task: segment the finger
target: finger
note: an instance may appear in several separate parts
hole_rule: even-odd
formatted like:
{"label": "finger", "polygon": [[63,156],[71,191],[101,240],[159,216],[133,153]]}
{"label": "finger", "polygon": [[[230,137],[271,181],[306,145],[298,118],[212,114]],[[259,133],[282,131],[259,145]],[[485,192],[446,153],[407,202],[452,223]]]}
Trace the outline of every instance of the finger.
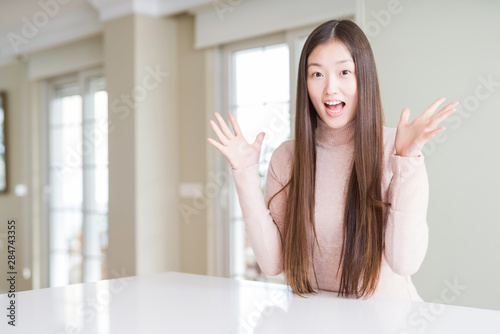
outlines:
{"label": "finger", "polygon": [[213,145],[227,157],[226,154],[226,147],[212,139],[213,138],[207,138],[207,141]]}
{"label": "finger", "polygon": [[456,101],[455,101],[448,104],[442,108],[437,113],[433,115],[433,117],[443,112],[447,112],[447,111],[456,107],[459,103]]}
{"label": "finger", "polygon": [[232,139],[234,136],[231,132],[229,128],[227,126],[224,120],[220,114],[216,113],[215,114],[215,115],[220,125],[221,129],[224,134],[228,139]]}
{"label": "finger", "polygon": [[229,142],[229,141],[216,124],[213,120],[210,120],[210,124],[218,138],[221,143],[225,146],[227,146]]}
{"label": "finger", "polygon": [[398,124],[407,125],[408,123],[408,122],[410,114],[410,109],[408,108],[404,108],[401,114],[400,119],[400,123]]}
{"label": "finger", "polygon": [[263,141],[266,133],[264,132],[260,132],[262,133],[259,133],[254,142],[253,145],[256,145],[256,147],[261,147]]}
{"label": "finger", "polygon": [[428,117],[434,113],[434,112],[442,102],[446,99],[445,97],[441,97],[435,101],[426,109],[422,115],[423,115],[426,117]]}
{"label": "finger", "polygon": [[427,129],[428,131],[433,129],[440,123],[448,117],[454,112],[457,110],[454,108],[450,108],[452,109],[444,110],[440,111],[440,112],[432,117],[431,120],[428,125]]}
{"label": "finger", "polygon": [[458,101],[454,101],[450,103],[443,107],[441,110],[446,110],[456,107],[459,103]]}
{"label": "finger", "polygon": [[426,142],[428,141],[433,137],[439,133],[447,129],[444,127],[440,127],[432,131],[428,132],[424,135],[424,139]]}
{"label": "finger", "polygon": [[430,122],[428,125],[428,129],[434,129],[438,124],[449,116],[456,110],[455,108],[459,103],[458,101],[454,101],[450,103],[449,103],[438,112],[431,117]]}
{"label": "finger", "polygon": [[242,132],[237,122],[235,117],[231,114],[229,114],[229,117],[233,128],[235,133],[235,135],[241,135],[242,133]]}

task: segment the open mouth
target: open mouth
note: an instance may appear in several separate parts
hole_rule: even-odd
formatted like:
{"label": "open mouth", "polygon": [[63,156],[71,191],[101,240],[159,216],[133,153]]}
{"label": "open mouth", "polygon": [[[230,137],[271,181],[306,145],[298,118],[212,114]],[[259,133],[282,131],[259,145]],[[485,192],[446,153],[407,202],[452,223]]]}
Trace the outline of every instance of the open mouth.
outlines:
{"label": "open mouth", "polygon": [[324,105],[328,113],[332,116],[336,116],[340,114],[343,110],[345,106],[345,103],[342,101],[337,100],[335,101],[328,101],[324,102]]}

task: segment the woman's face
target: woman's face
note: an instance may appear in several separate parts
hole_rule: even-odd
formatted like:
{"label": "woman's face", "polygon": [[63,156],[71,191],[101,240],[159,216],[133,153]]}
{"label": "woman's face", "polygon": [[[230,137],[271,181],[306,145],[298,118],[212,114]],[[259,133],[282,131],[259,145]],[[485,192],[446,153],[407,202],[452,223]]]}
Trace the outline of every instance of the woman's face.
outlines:
{"label": "woman's face", "polygon": [[307,65],[307,84],[309,96],[319,116],[326,124],[332,128],[340,128],[355,118],[357,107],[357,84],[354,61],[349,51],[342,42],[335,40],[331,42],[319,45],[312,51],[308,58]]}

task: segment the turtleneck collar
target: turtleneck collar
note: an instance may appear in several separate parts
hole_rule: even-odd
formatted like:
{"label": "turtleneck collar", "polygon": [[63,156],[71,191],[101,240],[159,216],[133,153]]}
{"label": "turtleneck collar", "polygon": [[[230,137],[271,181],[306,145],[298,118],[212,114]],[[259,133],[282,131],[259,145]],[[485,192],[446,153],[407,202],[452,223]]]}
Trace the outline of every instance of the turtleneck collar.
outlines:
{"label": "turtleneck collar", "polygon": [[356,118],[340,128],[332,128],[329,126],[316,114],[317,122],[317,127],[315,131],[316,135],[316,140],[319,145],[324,146],[337,146],[347,144],[354,141],[354,136],[356,125]]}

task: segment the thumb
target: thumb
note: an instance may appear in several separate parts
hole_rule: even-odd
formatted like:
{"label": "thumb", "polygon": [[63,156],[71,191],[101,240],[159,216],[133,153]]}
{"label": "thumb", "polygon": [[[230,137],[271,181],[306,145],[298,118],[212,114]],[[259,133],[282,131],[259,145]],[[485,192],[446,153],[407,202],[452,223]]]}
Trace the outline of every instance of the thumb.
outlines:
{"label": "thumb", "polygon": [[254,142],[254,145],[257,145],[257,147],[261,147],[263,141],[266,133],[264,132],[262,132],[258,134]]}
{"label": "thumb", "polygon": [[410,109],[408,108],[404,108],[401,114],[400,121],[400,125],[407,125],[408,123],[409,118],[410,114]]}

